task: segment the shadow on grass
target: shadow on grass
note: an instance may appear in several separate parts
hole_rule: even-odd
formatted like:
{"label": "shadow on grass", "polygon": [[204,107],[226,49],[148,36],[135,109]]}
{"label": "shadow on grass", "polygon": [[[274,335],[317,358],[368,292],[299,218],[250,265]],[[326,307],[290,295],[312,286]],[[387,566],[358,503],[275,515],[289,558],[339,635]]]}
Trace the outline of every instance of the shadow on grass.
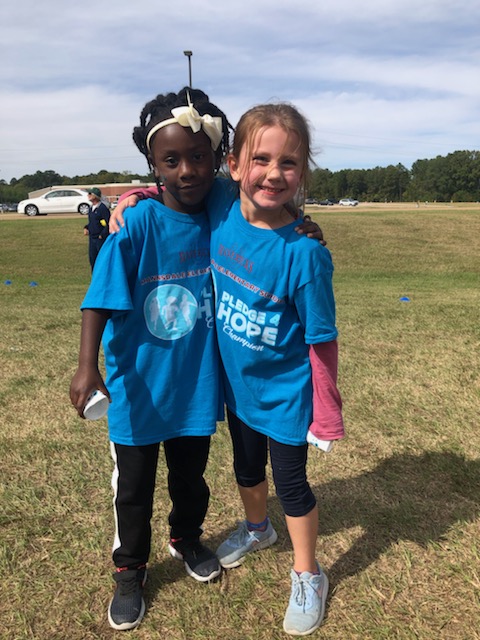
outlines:
{"label": "shadow on grass", "polygon": [[[332,589],[347,578],[361,572],[374,562],[392,545],[401,540],[409,540],[423,546],[442,540],[455,523],[472,521],[480,515],[480,461],[472,461],[454,453],[429,452],[420,456],[401,454],[384,460],[374,470],[347,479],[335,480],[313,487],[318,500],[320,515],[319,536],[328,536],[360,526],[364,533],[354,543],[328,570],[329,580]],[[187,578],[183,563],[169,557],[161,561],[150,564],[146,595],[148,606],[156,600],[158,592],[166,585]],[[284,551],[292,548],[285,528],[282,509],[277,498],[271,496],[268,508],[280,535],[276,548]],[[203,541],[213,549],[231,533],[229,529]]]}
{"label": "shadow on grass", "polygon": [[[183,561],[181,562],[169,556],[160,561],[154,561],[148,564],[148,577],[145,598],[148,604],[156,599],[157,592],[167,585],[172,584],[180,580],[186,579],[187,577]],[[190,580],[193,578],[187,578]]]}
{"label": "shadow on grass", "polygon": [[[480,515],[480,460],[467,460],[458,454],[447,452],[428,452],[420,456],[402,454],[386,459],[373,470],[348,479],[334,480],[313,488],[318,500],[320,515],[319,536],[331,535],[355,527],[361,527],[364,532],[348,551],[335,561],[328,572],[332,588],[348,577],[358,574],[379,558],[391,545],[401,540],[408,540],[423,546],[441,540],[455,523],[470,522]],[[279,511],[277,500],[272,498],[277,504],[271,504],[273,513]],[[284,544],[286,548],[290,543],[288,537]]]}

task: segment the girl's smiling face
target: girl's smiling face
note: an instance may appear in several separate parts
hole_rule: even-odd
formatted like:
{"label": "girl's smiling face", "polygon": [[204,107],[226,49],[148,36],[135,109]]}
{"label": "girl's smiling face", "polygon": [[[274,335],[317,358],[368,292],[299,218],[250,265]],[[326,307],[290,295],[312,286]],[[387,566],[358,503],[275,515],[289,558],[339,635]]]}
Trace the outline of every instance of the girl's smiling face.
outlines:
{"label": "girl's smiling face", "polygon": [[242,214],[249,220],[254,220],[258,215],[267,217],[271,219],[281,215],[284,205],[293,199],[300,185],[303,173],[303,158],[300,146],[300,139],[296,132],[288,132],[279,126],[269,126],[259,130],[252,140],[242,146],[238,159],[231,154],[228,159],[229,168],[233,179],[240,183]]}
{"label": "girl's smiling face", "polygon": [[151,160],[155,174],[164,185],[163,200],[166,206],[178,212],[190,214],[201,212],[204,208],[204,200],[213,185],[215,173],[215,155],[212,149],[210,138],[202,131],[195,133],[189,128],[173,123],[160,129],[154,136],[151,146]]}

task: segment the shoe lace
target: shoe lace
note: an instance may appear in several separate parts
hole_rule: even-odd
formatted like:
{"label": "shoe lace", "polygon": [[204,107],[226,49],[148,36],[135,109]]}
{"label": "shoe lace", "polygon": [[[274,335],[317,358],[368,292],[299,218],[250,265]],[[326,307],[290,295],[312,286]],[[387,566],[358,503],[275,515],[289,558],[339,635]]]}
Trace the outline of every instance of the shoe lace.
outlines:
{"label": "shoe lace", "polygon": [[293,598],[297,606],[301,607],[304,611],[306,598],[304,583],[300,579],[294,583]]}
{"label": "shoe lace", "polygon": [[230,535],[229,540],[229,544],[239,548],[243,547],[252,535],[252,534],[248,529],[245,522],[242,522],[236,530]]}
{"label": "shoe lace", "polygon": [[137,574],[127,577],[121,574],[116,574],[121,578],[117,580],[119,591],[121,596],[126,596],[130,595],[134,593],[141,587],[142,582]]}
{"label": "shoe lace", "polygon": [[298,606],[302,608],[303,612],[311,607],[314,594],[321,595],[314,586],[307,581],[303,580],[299,577],[295,582],[293,586],[293,598]]}
{"label": "shoe lace", "polygon": [[136,592],[139,586],[139,581],[135,578],[131,578],[126,580],[122,580],[119,584],[120,593],[124,596],[129,595]]}

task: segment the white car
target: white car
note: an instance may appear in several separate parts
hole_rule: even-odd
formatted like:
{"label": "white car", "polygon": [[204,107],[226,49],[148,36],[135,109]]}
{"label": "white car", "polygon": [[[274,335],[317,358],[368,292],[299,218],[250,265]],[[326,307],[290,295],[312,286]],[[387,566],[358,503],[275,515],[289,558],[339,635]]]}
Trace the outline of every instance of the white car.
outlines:
{"label": "white car", "polygon": [[30,216],[35,216],[41,214],[45,215],[49,213],[73,213],[77,212],[83,215],[88,215],[90,204],[87,191],[65,187],[64,189],[57,189],[50,191],[39,197],[21,201],[18,205],[17,212]]}
{"label": "white car", "polygon": [[359,203],[359,201],[351,198],[344,198],[339,201],[339,203],[340,205],[345,206],[357,206]]}

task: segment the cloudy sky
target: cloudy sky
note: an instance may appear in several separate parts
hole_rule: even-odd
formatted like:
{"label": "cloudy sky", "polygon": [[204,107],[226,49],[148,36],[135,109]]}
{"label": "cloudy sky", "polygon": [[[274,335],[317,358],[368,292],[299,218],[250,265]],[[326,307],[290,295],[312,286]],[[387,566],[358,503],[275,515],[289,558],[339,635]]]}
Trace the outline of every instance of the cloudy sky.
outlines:
{"label": "cloudy sky", "polygon": [[77,4],[59,0],[5,0],[0,9],[0,180],[8,181],[39,170],[53,170],[68,177],[103,170],[147,173],[146,162],[131,141],[131,132],[145,103],[159,93],[179,89],[188,83],[188,59],[182,51],[192,50],[192,85],[205,90],[235,125],[244,110],[260,102],[287,100],[297,105],[312,123],[317,165],[327,169],[364,168],[402,163],[408,168],[419,158],[429,158],[465,149],[480,149],[480,2],[460,3],[456,0],[297,0],[288,3],[281,0],[135,0],[83,0]]}

